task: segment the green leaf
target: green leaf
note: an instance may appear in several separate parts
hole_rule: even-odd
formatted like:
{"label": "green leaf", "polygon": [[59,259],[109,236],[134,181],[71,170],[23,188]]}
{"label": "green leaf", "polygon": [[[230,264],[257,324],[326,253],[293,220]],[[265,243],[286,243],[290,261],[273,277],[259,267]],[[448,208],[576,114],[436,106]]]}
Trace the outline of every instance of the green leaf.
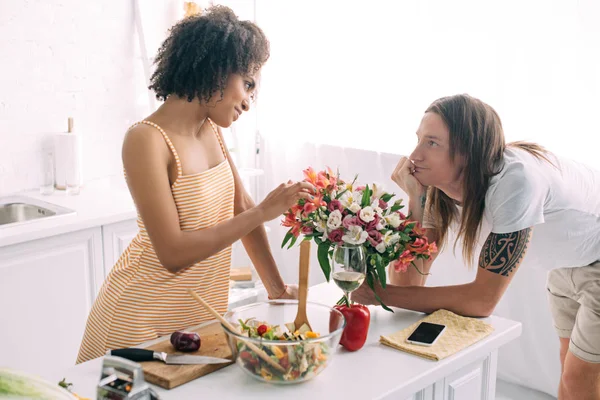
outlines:
{"label": "green leaf", "polygon": [[407,233],[411,232],[414,228],[416,224],[416,222],[409,222],[411,223],[407,223],[405,226],[404,232]]}
{"label": "green leaf", "polygon": [[383,201],[388,202],[393,198],[394,194],[391,194],[387,193],[383,195],[382,194],[381,198]]}
{"label": "green leaf", "polygon": [[291,228],[286,234],[282,243],[281,248],[283,248],[286,244],[293,236],[292,232],[291,234]]}
{"label": "green leaf", "polygon": [[368,185],[367,184],[365,188],[363,191],[363,195],[361,201],[361,208],[363,208],[369,205],[370,205],[370,200],[371,190],[370,190]]}
{"label": "green leaf", "polygon": [[403,208],[404,206],[396,204],[394,204],[390,209],[391,212],[395,212]]}
{"label": "green leaf", "polygon": [[387,311],[394,313],[394,311],[388,307],[388,306],[384,304],[380,297],[375,293],[374,292],[376,300],[379,302],[383,309],[385,309]]}
{"label": "green leaf", "polygon": [[330,279],[331,268],[329,260],[329,249],[330,245],[326,242],[322,242],[324,243],[319,244],[317,251],[317,255],[319,263],[328,283]]}
{"label": "green leaf", "polygon": [[286,248],[289,249],[294,245],[297,240],[298,237],[292,235],[293,237],[288,247]]}
{"label": "green leaf", "polygon": [[385,266],[382,261],[382,257],[378,254],[377,256],[376,254],[376,268],[378,277],[382,287],[386,289],[386,273]]}
{"label": "green leaf", "polygon": [[348,191],[346,188],[345,190],[344,190],[336,195],[335,199],[338,199],[342,197],[342,195]]}
{"label": "green leaf", "polygon": [[410,241],[410,236],[407,234],[401,231],[398,231],[399,236],[401,240],[406,242]]}

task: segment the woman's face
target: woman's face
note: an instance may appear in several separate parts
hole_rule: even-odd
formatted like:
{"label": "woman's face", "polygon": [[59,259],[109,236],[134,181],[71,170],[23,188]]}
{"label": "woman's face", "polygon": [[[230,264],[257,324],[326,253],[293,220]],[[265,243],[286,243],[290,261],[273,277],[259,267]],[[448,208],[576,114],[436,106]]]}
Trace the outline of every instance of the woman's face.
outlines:
{"label": "woman's face", "polygon": [[258,73],[253,76],[244,76],[237,74],[231,74],[227,81],[222,98],[219,91],[216,92],[211,100],[207,105],[209,118],[219,126],[224,127],[228,127],[240,117],[242,113],[250,110],[250,105],[252,101],[257,87]]}
{"label": "woman's face", "polygon": [[[414,172],[413,174],[420,183],[425,186],[433,186],[442,189],[454,184],[459,180],[461,167],[451,160],[449,142],[450,136],[449,129],[438,114],[431,112],[427,112],[423,117],[417,132],[417,136],[418,142],[416,147],[409,157],[414,165]],[[455,161],[459,161],[461,157],[455,153]]]}

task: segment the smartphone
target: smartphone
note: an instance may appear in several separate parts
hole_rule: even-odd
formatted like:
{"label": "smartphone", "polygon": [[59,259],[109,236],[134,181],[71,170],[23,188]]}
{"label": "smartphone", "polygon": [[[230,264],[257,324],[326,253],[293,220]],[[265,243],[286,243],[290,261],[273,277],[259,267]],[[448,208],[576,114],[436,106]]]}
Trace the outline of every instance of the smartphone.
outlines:
{"label": "smartphone", "polygon": [[434,344],[444,331],[447,326],[439,324],[425,322],[421,322],[417,327],[405,341],[412,344],[427,346],[431,346]]}

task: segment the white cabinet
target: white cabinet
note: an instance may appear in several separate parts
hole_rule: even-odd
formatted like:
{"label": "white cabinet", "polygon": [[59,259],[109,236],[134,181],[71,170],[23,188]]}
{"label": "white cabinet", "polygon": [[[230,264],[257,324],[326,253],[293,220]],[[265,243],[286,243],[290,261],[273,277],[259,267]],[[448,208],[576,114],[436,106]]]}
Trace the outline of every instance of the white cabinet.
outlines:
{"label": "white cabinet", "polygon": [[407,400],[493,400],[495,397],[495,393],[497,369],[497,350],[494,350],[484,358],[471,363],[455,371],[415,394]]}
{"label": "white cabinet", "polygon": [[136,219],[132,219],[102,226],[104,262],[104,276],[106,277],[116,263],[123,252],[127,247],[133,238],[137,235],[139,230],[138,228]]}
{"label": "white cabinet", "polygon": [[0,304],[2,308],[0,319],[0,364],[35,373],[43,374],[56,368],[65,368],[74,364],[81,340],[88,314],[98,289],[103,279],[102,260],[102,238],[100,226],[70,233],[4,247],[0,247]]}

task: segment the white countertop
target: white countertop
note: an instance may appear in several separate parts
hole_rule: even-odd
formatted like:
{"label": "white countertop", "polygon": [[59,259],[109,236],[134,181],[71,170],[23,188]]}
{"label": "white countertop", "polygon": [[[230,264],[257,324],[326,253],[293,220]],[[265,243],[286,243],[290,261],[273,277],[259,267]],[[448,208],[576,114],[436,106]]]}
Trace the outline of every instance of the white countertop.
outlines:
{"label": "white countertop", "polygon": [[[403,399],[443,377],[471,363],[483,358],[493,350],[521,335],[521,323],[494,316],[484,319],[494,327],[495,331],[484,339],[452,356],[440,361],[431,361],[390,348],[379,343],[380,335],[393,333],[423,318],[424,314],[398,309],[392,314],[378,307],[371,306],[371,324],[367,341],[364,347],[356,352],[348,352],[341,348],[326,370],[310,381],[295,385],[273,385],[260,382],[248,376],[236,365],[232,365],[171,390],[154,387],[161,399],[236,398],[277,399],[311,399],[315,398],[348,399],[375,399],[394,398]],[[74,384],[73,390],[81,396],[95,398],[97,384],[99,380],[102,359],[98,358],[56,374],[52,379],[58,381],[64,377]],[[342,292],[332,283],[324,283],[311,288],[309,292],[309,300],[326,304],[335,304]]]}
{"label": "white countertop", "polygon": [[0,247],[24,242],[79,230],[132,219],[137,217],[135,206],[123,178],[114,177],[91,181],[81,188],[79,195],[68,195],[63,191],[56,190],[52,195],[41,195],[38,190],[12,194],[1,197],[15,196],[24,196],[70,209],[76,212],[72,214],[39,219],[20,224],[8,225],[0,225]]}

